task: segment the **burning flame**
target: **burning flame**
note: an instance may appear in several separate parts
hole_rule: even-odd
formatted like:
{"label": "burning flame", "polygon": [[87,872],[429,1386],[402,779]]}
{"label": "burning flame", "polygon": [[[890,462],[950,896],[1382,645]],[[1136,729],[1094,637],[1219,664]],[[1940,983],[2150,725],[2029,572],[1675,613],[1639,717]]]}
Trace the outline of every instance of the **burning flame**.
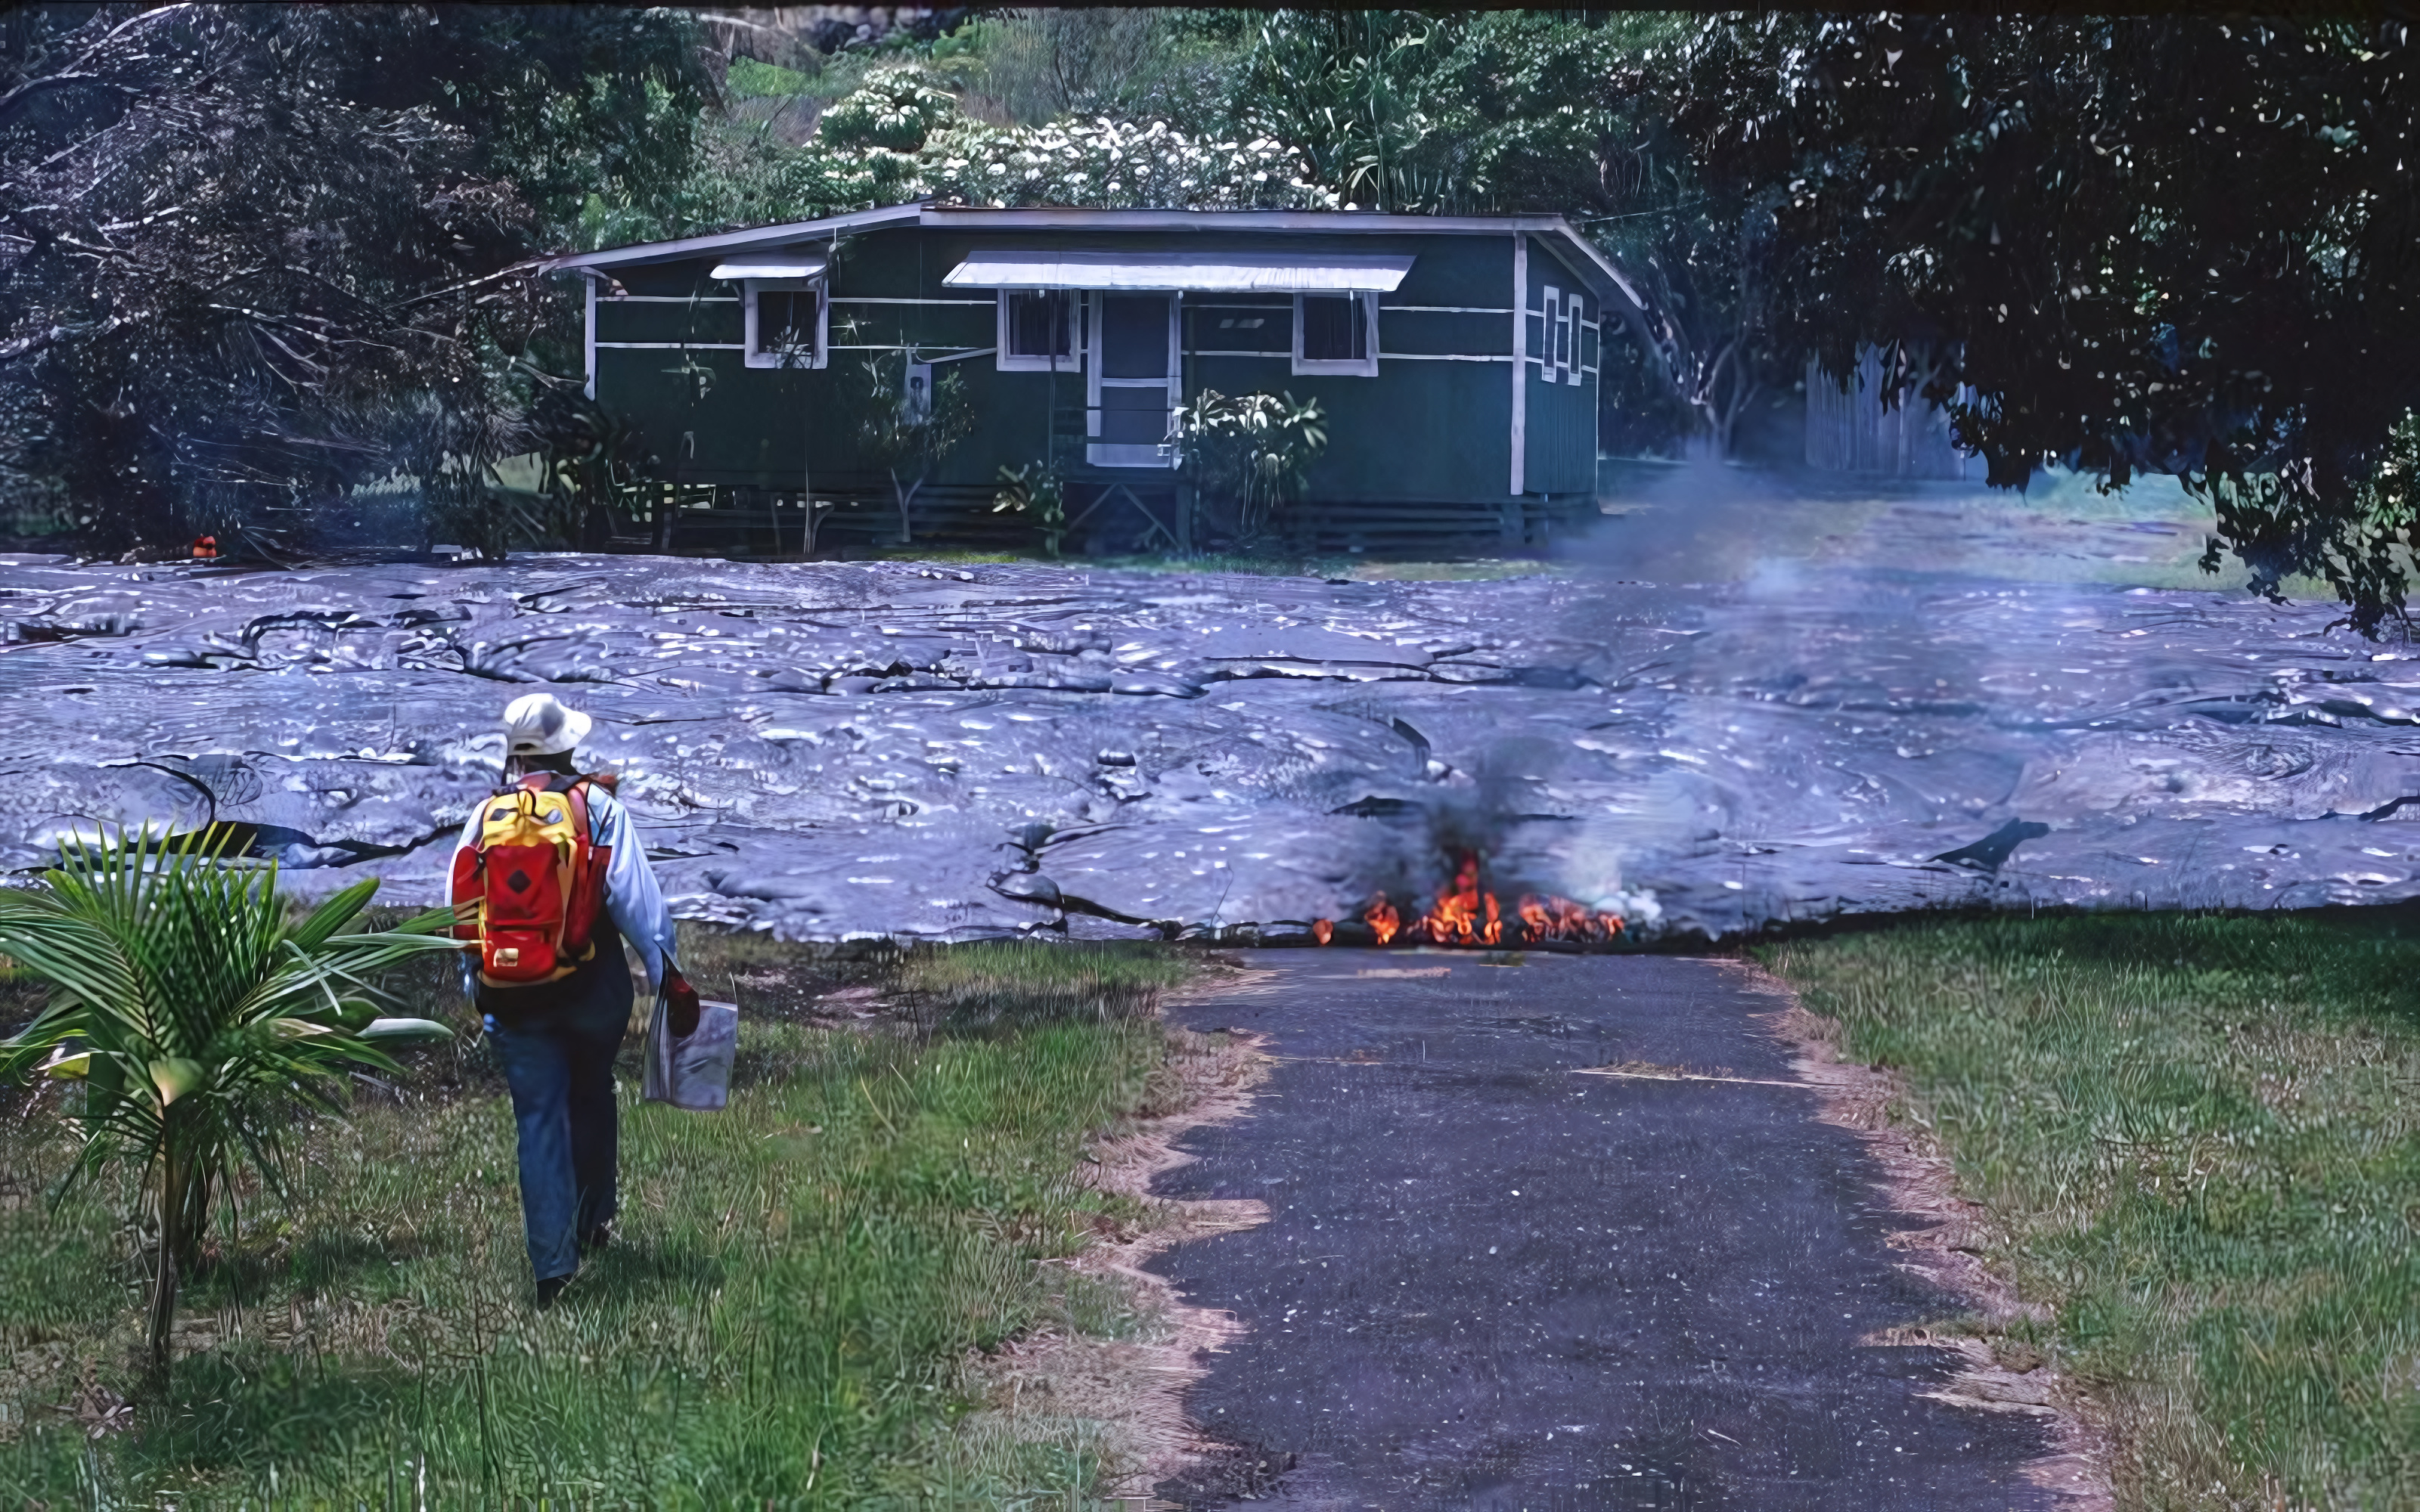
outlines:
{"label": "burning flame", "polygon": [[1502,943],[1503,927],[1495,895],[1481,888],[1478,857],[1466,855],[1459,865],[1452,884],[1440,889],[1431,912],[1415,925],[1413,933],[1425,933],[1432,942],[1446,945],[1475,945],[1495,946]]}
{"label": "burning flame", "polygon": [[1390,943],[1401,928],[1401,917],[1388,901],[1384,892],[1375,894],[1372,905],[1365,911],[1364,919],[1373,930],[1379,944],[1383,946]]}
{"label": "burning flame", "polygon": [[[1478,856],[1466,854],[1457,866],[1453,881],[1440,887],[1429,912],[1407,922],[1383,891],[1375,894],[1361,917],[1381,947],[1402,938],[1407,943],[1469,947],[1491,947],[1560,942],[1581,944],[1608,944],[1621,933],[1625,923],[1620,915],[1591,909],[1571,899],[1554,895],[1524,894],[1507,919],[1495,895],[1483,887]],[[1313,922],[1312,935],[1323,947],[1334,939],[1335,924],[1322,918]]]}

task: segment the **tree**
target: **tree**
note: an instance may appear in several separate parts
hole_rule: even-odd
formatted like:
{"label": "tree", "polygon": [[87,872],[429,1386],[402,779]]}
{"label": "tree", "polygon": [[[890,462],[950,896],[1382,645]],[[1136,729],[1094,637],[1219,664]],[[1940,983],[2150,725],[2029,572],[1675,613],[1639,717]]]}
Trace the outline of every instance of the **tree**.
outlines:
{"label": "tree", "polygon": [[2080,467],[2120,487],[2140,471],[2171,472],[2216,507],[2220,534],[2267,597],[2297,572],[2326,579],[2366,635],[2403,610],[2407,552],[2420,542],[2420,500],[2392,458],[2398,427],[2419,404],[2420,246],[2420,81],[2403,22],[2211,20],[2183,14],[2129,18],[1778,15],[1705,19],[1686,41],[1674,120],[1706,177],[1737,193],[1770,195],[1778,237],[1794,249],[1781,332],[1845,376],[1861,342],[1884,343],[1901,373],[1931,354],[1926,397],[1950,406],[1960,440],[1986,456],[1993,484],[2017,486],[2048,463]]}
{"label": "tree", "polygon": [[567,295],[535,276],[530,259],[596,179],[642,194],[677,175],[706,81],[687,51],[687,24],[670,13],[526,12],[468,8],[184,6],[23,8],[0,18],[0,467],[62,481],[103,545],[175,540],[198,529],[232,533],[403,464],[420,474],[497,439],[520,403],[522,364],[566,358]]}
{"label": "tree", "polygon": [[861,453],[889,474],[899,514],[901,545],[912,541],[910,510],[916,495],[951,453],[973,432],[975,418],[961,375],[954,370],[934,380],[928,395],[911,394],[908,385],[910,375],[933,373],[915,348],[870,355],[861,364],[860,440]]}
{"label": "tree", "polygon": [[1025,127],[1076,118],[1107,118],[1124,121],[1213,120],[1231,98],[1248,20],[1242,12],[1167,8],[1052,8],[1021,11],[975,23],[963,39],[970,85],[964,96],[970,114]]}
{"label": "tree", "polygon": [[1743,413],[1790,366],[1770,320],[1778,266],[1789,249],[1775,238],[1768,194],[1707,181],[1668,123],[1680,22],[1646,13],[1590,18],[1525,12],[1435,15],[1377,11],[1278,11],[1262,20],[1234,108],[1234,126],[1271,139],[1307,145],[1308,177],[1348,206],[1419,214],[1562,213],[1578,222],[1630,276],[1645,308],[1610,301],[1631,342],[1611,342],[1600,398],[1609,417],[1634,428],[1642,409],[1699,444],[1730,454]]}
{"label": "tree", "polygon": [[527,428],[537,442],[542,458],[544,489],[567,530],[565,533],[584,549],[599,545],[612,530],[608,504],[640,480],[653,460],[644,450],[644,435],[622,417],[591,399],[578,381],[547,379],[538,385],[527,413]]}
{"label": "tree", "polygon": [[1405,12],[1280,11],[1262,22],[1234,110],[1236,125],[1264,136],[1304,145],[1312,180],[1335,190],[1348,208],[1404,210],[1437,208],[1487,189],[1462,183],[1451,136],[1433,131],[1429,95],[1439,59],[1461,29],[1452,23],[1410,18]]}
{"label": "tree", "polygon": [[165,1376],[179,1278],[194,1267],[215,1206],[232,1206],[234,1172],[248,1165],[274,1190],[284,1170],[280,1134],[298,1111],[337,1111],[344,1076],[356,1068],[396,1069],[380,1042],[448,1034],[430,1021],[375,1017],[374,979],[383,969],[419,952],[453,949],[450,911],[438,910],[390,932],[347,933],[378,885],[365,879],[296,920],[276,887],[275,870],[230,863],[205,831],[170,841],[146,833],[68,844],[39,888],[0,890],[0,952],[51,989],[49,1002],[29,1026],[0,1045],[0,1081],[19,1081],[34,1070],[83,1081],[82,1105],[68,1117],[82,1149],[54,1202],[113,1165],[137,1169],[158,1239],[147,1341],[154,1376]]}

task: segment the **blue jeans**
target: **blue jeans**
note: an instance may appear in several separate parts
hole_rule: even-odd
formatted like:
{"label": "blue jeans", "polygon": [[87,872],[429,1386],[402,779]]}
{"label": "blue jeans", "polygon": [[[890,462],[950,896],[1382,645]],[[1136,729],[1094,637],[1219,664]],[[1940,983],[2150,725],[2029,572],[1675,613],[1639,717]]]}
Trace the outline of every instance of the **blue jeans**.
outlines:
{"label": "blue jeans", "polygon": [[610,1036],[557,1024],[530,1027],[508,1027],[491,1023],[489,1032],[509,1088],[518,1129],[520,1183],[528,1252],[536,1279],[568,1276],[577,1269],[580,1239],[615,1216],[618,1133],[613,1065],[623,1037],[618,1026]]}

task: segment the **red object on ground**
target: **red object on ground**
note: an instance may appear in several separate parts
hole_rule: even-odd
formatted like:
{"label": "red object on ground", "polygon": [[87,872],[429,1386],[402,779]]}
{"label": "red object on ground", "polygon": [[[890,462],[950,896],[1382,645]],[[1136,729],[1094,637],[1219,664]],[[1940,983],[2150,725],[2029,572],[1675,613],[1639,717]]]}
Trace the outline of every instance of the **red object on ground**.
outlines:
{"label": "red object on ground", "polygon": [[194,560],[215,560],[219,555],[219,548],[214,536],[205,535],[196,538],[192,547],[192,555]]}

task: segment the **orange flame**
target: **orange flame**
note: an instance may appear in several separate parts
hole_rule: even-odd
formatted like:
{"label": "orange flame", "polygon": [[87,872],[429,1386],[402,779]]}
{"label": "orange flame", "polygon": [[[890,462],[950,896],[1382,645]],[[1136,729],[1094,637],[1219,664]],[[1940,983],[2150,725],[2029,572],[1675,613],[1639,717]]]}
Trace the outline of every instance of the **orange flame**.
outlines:
{"label": "orange flame", "polygon": [[[1620,915],[1592,909],[1575,901],[1556,895],[1524,894],[1507,920],[1495,895],[1483,887],[1479,856],[1466,854],[1458,865],[1452,882],[1440,887],[1430,911],[1407,923],[1383,892],[1375,894],[1362,917],[1381,947],[1400,936],[1407,942],[1461,947],[1491,947],[1546,943],[1607,944],[1623,933],[1624,921]],[[1312,923],[1313,937],[1323,946],[1331,942],[1335,925],[1323,918]]]}
{"label": "orange flame", "polygon": [[1525,938],[1535,940],[1554,939],[1590,943],[1607,943],[1621,933],[1625,923],[1619,915],[1596,912],[1568,898],[1525,894],[1517,909],[1524,922]]}
{"label": "orange flame", "polygon": [[1502,925],[1495,895],[1481,888],[1479,864],[1476,856],[1466,856],[1458,868],[1452,883],[1439,889],[1435,905],[1415,926],[1415,933],[1424,933],[1434,944],[1496,946],[1501,942]]}
{"label": "orange flame", "polygon": [[1381,892],[1374,895],[1373,903],[1365,912],[1364,919],[1373,930],[1378,945],[1388,945],[1401,929],[1401,918],[1398,912],[1388,902],[1385,893]]}

